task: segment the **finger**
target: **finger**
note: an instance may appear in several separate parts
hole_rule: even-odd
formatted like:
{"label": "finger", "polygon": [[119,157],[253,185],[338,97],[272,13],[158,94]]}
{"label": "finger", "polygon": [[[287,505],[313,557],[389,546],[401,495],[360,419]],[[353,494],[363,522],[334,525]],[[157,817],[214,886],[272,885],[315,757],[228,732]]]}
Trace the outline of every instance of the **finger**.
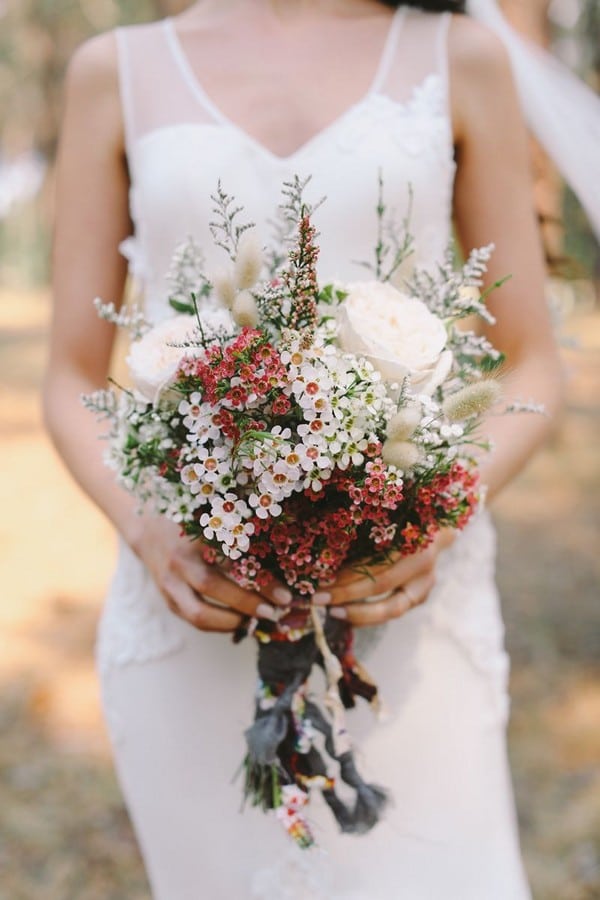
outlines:
{"label": "finger", "polygon": [[242,588],[229,578],[224,575],[216,566],[210,566],[196,559],[187,559],[179,560],[179,572],[182,578],[198,593],[247,616],[277,620],[278,612],[271,603],[265,602],[265,598],[254,591]]}
{"label": "finger", "polygon": [[344,584],[337,584],[329,589],[332,605],[343,604],[363,600],[370,596],[377,596],[391,591],[395,591],[422,575],[432,573],[435,562],[435,552],[431,547],[404,557],[397,562],[383,566],[376,567],[370,571],[373,577],[363,576],[354,581]]}
{"label": "finger", "polygon": [[342,606],[333,608],[330,613],[334,618],[342,618],[355,627],[362,627],[380,625],[392,619],[399,618],[411,609],[423,603],[427,598],[436,580],[431,572],[419,576],[408,583],[402,589],[395,591],[389,596],[373,602],[355,602]]}
{"label": "finger", "polygon": [[342,567],[335,578],[331,582],[330,587],[345,586],[359,580],[372,576],[375,577],[389,567],[396,564],[403,559],[398,553],[389,553],[384,561],[375,564],[371,564],[358,562]]}
{"label": "finger", "polygon": [[293,598],[292,592],[284,585],[275,579],[271,582],[260,589],[260,597],[267,600],[276,607],[283,608],[289,607]]}
{"label": "finger", "polygon": [[[285,584],[274,578],[268,584],[254,591],[261,598],[260,602],[265,599],[269,601],[273,606],[285,608],[291,604],[293,598],[293,594]],[[222,573],[229,573],[232,564],[228,561],[218,565],[217,570]],[[195,552],[189,556],[190,562],[198,562],[198,554]],[[228,584],[233,580],[226,574],[226,580]],[[208,564],[201,560],[201,565],[208,565]]]}
{"label": "finger", "polygon": [[227,633],[235,631],[242,621],[242,616],[229,609],[215,606],[202,597],[198,596],[190,586],[181,580],[173,579],[166,589],[165,594],[169,608],[178,616],[202,631]]}

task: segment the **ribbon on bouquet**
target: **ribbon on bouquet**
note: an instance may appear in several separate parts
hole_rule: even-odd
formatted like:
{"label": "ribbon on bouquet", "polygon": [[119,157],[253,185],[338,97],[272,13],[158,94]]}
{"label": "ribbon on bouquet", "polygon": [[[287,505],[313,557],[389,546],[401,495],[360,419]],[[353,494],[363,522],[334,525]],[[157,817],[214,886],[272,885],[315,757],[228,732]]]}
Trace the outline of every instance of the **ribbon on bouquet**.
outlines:
{"label": "ribbon on bouquet", "polygon": [[[254,632],[259,648],[258,659],[259,683],[254,722],[245,734],[247,746],[245,796],[255,805],[275,810],[285,827],[301,846],[306,847],[313,843],[310,829],[301,812],[308,800],[308,790],[318,787],[344,833],[365,833],[378,822],[388,799],[386,792],[378,786],[366,783],[358,772],[346,723],[345,710],[354,706],[358,696],[362,696],[378,711],[378,688],[355,658],[352,648],[354,631],[348,624],[332,618],[312,606],[304,609],[305,625],[295,629],[260,620]],[[348,805],[337,795],[334,779],[328,775],[327,762],[314,742],[318,734],[323,735],[326,755],[338,765],[341,780],[355,791],[354,804]],[[308,695],[308,681],[314,666],[324,669],[327,685],[322,708]]]}

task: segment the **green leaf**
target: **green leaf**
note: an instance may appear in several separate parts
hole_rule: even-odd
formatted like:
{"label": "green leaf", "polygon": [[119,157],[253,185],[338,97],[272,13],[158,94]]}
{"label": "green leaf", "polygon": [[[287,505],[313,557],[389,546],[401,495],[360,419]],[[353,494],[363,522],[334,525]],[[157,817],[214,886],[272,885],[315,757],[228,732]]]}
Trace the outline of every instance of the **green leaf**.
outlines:
{"label": "green leaf", "polygon": [[499,357],[495,358],[490,356],[483,358],[480,363],[481,369],[484,373],[489,374],[499,369],[504,364],[506,357],[502,352]]}
{"label": "green leaf", "polygon": [[185,301],[181,301],[175,298],[169,298],[169,304],[176,312],[184,314],[193,315],[195,314],[195,309],[193,304]]}

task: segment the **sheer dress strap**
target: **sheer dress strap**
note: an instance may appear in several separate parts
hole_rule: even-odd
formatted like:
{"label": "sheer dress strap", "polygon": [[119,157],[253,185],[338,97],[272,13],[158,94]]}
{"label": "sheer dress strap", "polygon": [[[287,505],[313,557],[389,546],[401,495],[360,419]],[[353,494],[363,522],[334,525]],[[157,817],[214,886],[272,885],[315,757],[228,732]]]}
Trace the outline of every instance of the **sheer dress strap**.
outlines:
{"label": "sheer dress strap", "polygon": [[128,154],[131,162],[134,157],[138,141],[153,132],[181,124],[203,122],[210,118],[208,111],[201,109],[189,91],[182,90],[182,73],[168,41],[165,20],[152,23],[125,27],[116,30],[118,53],[120,91]]}
{"label": "sheer dress strap", "polygon": [[452,13],[432,13],[413,8],[404,7],[403,26],[398,32],[394,45],[394,53],[387,66],[384,80],[380,91],[399,103],[410,102],[427,82],[432,83],[434,78],[442,95],[446,100],[444,112],[448,113],[447,99],[449,78],[448,73],[448,36]]}
{"label": "sheer dress strap", "polygon": [[118,28],[115,32],[117,51],[119,88],[127,156],[129,157],[136,131],[135,122],[135,108],[130,55],[127,36],[127,28]]}

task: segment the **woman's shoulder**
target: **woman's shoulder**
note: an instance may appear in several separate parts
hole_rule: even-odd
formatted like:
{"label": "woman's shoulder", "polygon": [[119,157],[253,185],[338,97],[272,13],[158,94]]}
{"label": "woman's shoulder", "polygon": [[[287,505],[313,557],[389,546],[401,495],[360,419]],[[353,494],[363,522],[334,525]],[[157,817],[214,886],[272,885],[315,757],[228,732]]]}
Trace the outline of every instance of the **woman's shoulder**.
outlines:
{"label": "woman's shoulder", "polygon": [[155,33],[161,28],[161,21],[130,25],[111,30],[92,37],[83,42],[75,51],[70,60],[67,75],[67,80],[85,84],[90,89],[102,90],[115,87],[118,81],[120,45],[143,41],[145,37]]}
{"label": "woman's shoulder", "polygon": [[511,70],[509,57],[504,43],[492,30],[466,15],[452,14],[448,42],[449,62],[454,74],[467,78],[505,77]]}
{"label": "woman's shoulder", "polygon": [[458,141],[468,132],[478,131],[495,123],[501,110],[513,110],[517,108],[516,94],[510,58],[504,44],[496,34],[483,25],[463,15],[453,15],[448,40],[448,55],[451,89],[452,115],[455,128],[455,137]]}
{"label": "woman's shoulder", "polygon": [[95,133],[102,133],[103,139],[118,143],[123,142],[123,124],[122,120],[119,53],[117,31],[112,30],[90,38],[82,43],[73,53],[67,69],[65,81],[65,99],[67,114],[71,114],[84,127],[94,127]]}
{"label": "woman's shoulder", "polygon": [[85,93],[89,95],[100,96],[118,90],[118,73],[119,69],[116,31],[110,31],[90,38],[82,43],[74,52],[68,66],[66,78],[67,92]]}

